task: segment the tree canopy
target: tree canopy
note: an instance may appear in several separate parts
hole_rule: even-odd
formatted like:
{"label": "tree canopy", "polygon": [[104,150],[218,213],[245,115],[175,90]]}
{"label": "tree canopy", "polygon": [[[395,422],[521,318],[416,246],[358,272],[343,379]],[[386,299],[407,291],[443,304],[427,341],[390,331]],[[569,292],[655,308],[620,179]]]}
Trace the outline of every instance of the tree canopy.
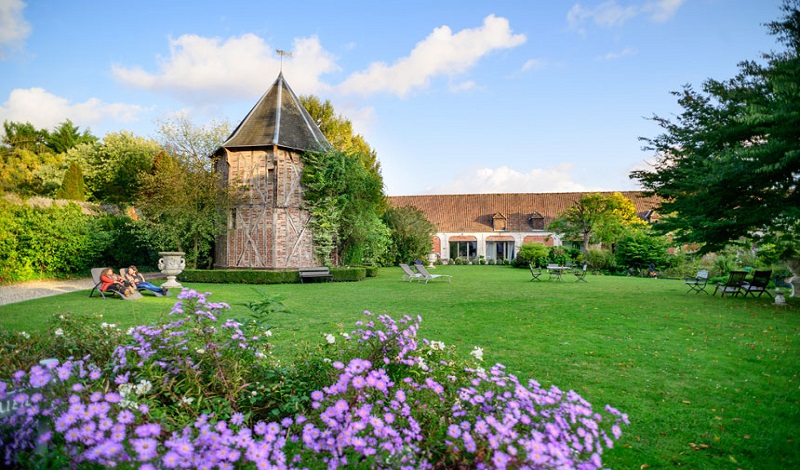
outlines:
{"label": "tree canopy", "polygon": [[782,9],[784,18],[767,24],[768,29],[787,50],[763,54],[764,64],[748,61],[740,62],[737,76],[728,80],[707,79],[698,92],[689,84],[675,94],[683,111],[673,119],[656,116],[652,118],[664,132],[653,138],[640,138],[647,143],[644,149],[656,151],[656,161],[652,169],[631,172],[631,177],[639,180],[643,187],[662,198],[659,211],[663,216],[656,228],[671,233],[677,242],[701,244],[701,252],[717,251],[734,240],[766,237],[767,241],[779,244],[783,258],[797,257],[800,248],[800,134],[800,0],[785,0]]}
{"label": "tree canopy", "polygon": [[612,243],[633,229],[646,227],[646,223],[639,218],[632,201],[620,193],[614,193],[609,196],[599,193],[589,193],[583,195],[554,220],[548,227],[551,231],[561,234],[568,238],[576,238],[582,240],[582,250],[587,253],[590,243]]}

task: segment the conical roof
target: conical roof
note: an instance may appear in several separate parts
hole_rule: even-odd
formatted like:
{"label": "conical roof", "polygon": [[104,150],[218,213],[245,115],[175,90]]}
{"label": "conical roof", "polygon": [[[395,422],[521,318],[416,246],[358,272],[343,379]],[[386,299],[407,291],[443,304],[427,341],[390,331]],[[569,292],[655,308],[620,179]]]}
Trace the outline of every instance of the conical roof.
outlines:
{"label": "conical roof", "polygon": [[237,127],[221,147],[226,149],[236,148],[276,146],[303,151],[325,150],[331,146],[315,122],[305,109],[280,72],[276,80]]}

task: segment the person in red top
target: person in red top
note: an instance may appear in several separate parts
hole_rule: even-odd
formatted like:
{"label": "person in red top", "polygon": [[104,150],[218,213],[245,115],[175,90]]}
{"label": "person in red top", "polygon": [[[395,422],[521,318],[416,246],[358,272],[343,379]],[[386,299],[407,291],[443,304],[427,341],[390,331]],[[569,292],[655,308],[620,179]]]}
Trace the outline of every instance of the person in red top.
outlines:
{"label": "person in red top", "polygon": [[111,291],[116,292],[126,297],[130,294],[131,288],[125,286],[120,277],[115,274],[111,268],[103,270],[100,277],[101,284],[100,289],[103,292]]}

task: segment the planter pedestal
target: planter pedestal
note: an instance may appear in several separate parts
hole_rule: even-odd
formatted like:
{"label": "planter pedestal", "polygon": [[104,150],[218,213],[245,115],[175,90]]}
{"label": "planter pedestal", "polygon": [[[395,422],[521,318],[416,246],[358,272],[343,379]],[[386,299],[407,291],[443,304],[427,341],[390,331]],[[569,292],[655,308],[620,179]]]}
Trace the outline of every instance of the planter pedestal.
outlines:
{"label": "planter pedestal", "polygon": [[176,281],[176,276],[182,272],[185,266],[184,252],[159,252],[160,258],[158,262],[158,269],[167,277],[167,281],[161,285],[162,287],[173,288],[180,288],[183,286]]}
{"label": "planter pedestal", "polygon": [[800,258],[787,260],[787,264],[789,269],[793,275],[789,282],[792,286],[792,292],[791,297],[800,297]]}

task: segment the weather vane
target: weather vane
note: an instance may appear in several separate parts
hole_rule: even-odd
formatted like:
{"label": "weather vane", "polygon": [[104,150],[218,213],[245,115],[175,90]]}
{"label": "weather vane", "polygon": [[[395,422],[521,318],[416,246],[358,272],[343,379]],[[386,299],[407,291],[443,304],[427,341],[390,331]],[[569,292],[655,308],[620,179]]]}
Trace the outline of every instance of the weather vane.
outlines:
{"label": "weather vane", "polygon": [[282,69],[283,57],[285,57],[292,58],[292,54],[287,52],[283,50],[276,50],[276,52],[280,57],[281,55],[281,63],[280,70],[282,74]]}

